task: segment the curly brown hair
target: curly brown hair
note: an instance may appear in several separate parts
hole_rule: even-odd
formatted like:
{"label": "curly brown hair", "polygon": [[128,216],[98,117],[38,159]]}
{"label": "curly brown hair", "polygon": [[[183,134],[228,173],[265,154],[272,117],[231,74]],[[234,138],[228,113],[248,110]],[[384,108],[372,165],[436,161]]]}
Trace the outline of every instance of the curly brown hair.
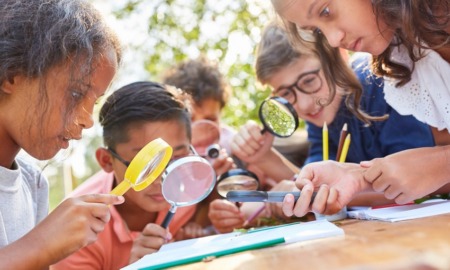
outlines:
{"label": "curly brown hair", "polygon": [[423,49],[431,49],[450,48],[450,0],[415,0],[411,1],[395,0],[372,0],[375,15],[380,20],[387,24],[389,28],[394,29],[396,37],[387,50],[378,56],[374,56],[372,65],[374,72],[378,75],[390,77],[394,78],[398,80],[397,86],[403,85],[411,79],[411,75],[414,70],[414,64],[411,69],[401,64],[392,62],[390,58],[392,50],[397,46],[401,45],[405,46],[413,63],[423,57]]}
{"label": "curly brown hair", "polygon": [[163,77],[163,83],[171,85],[184,90],[192,96],[195,103],[199,106],[205,99],[212,99],[219,102],[222,108],[225,106],[231,94],[231,90],[220,71],[217,65],[211,62],[204,57],[192,60],[188,60],[180,63],[166,72]]}

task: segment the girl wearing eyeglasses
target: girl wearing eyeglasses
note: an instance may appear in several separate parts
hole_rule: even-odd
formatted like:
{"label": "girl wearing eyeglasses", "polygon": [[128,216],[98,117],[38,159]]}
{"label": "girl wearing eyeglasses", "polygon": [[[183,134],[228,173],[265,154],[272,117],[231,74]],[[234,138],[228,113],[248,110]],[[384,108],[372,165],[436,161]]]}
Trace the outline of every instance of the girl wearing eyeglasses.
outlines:
{"label": "girl wearing eyeglasses", "polygon": [[[375,76],[369,71],[368,55],[354,56],[351,67],[346,63],[337,48],[331,48],[325,39],[300,47],[293,48],[284,29],[275,23],[271,23],[265,29],[257,52],[256,69],[258,80],[272,88],[272,94],[283,97],[292,104],[300,118],[305,121],[308,134],[308,139],[311,144],[309,154],[305,164],[323,160],[322,137],[322,129],[325,122],[327,124],[329,136],[329,158],[336,160],[341,130],[345,123],[351,136],[351,142],[345,162],[357,163],[361,161],[384,156],[407,149],[430,146],[434,146],[434,140],[430,127],[418,121],[413,116],[402,116],[386,103],[383,92],[383,80]],[[300,170],[271,147],[274,137],[268,133],[261,134],[261,127],[252,120],[242,127],[234,138],[232,144],[233,153],[243,161],[257,166],[275,180],[291,179]],[[238,213],[232,204],[227,202],[214,202],[209,218],[214,217],[216,227],[224,232],[241,225],[233,213]],[[386,200],[374,201],[375,198],[364,196],[362,204],[375,204],[386,203]],[[278,216],[283,216],[280,209],[274,208]],[[288,184],[293,187],[293,180]],[[362,203],[355,199],[354,203]],[[283,189],[277,186],[277,190]]]}

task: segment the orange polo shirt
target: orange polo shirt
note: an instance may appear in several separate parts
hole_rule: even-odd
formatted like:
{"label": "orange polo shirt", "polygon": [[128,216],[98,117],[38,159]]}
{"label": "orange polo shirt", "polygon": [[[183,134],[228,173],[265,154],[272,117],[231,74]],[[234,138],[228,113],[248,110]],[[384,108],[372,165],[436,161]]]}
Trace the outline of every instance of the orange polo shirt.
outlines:
{"label": "orange polo shirt", "polygon": [[[141,232],[135,231],[129,231],[127,227],[115,207],[111,207],[111,218],[109,223],[105,227],[103,232],[99,233],[97,241],[86,247],[76,252],[58,263],[53,265],[51,269],[59,269],[63,270],[74,269],[81,269],[85,270],[94,269],[119,269],[129,264],[129,259],[133,241]],[[108,173],[101,171],[86,181],[70,194],[70,198],[84,194],[109,193],[113,185],[114,178],[113,173]],[[176,234],[180,228],[186,224],[194,214],[196,207],[195,206],[179,207],[170,223],[169,229],[173,236]],[[157,217],[156,224],[161,224],[167,213],[168,209],[158,213]]]}

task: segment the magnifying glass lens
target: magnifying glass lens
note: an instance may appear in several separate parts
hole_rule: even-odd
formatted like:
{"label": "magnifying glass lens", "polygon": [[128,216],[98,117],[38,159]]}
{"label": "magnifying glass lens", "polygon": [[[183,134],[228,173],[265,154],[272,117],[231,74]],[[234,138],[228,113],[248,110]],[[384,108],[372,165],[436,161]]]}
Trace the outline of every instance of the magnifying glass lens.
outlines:
{"label": "magnifying glass lens", "polygon": [[276,98],[267,99],[261,104],[260,113],[260,118],[266,128],[273,134],[282,137],[288,137],[294,133],[298,126],[298,118],[295,111],[291,105],[280,98],[276,96]]}
{"label": "magnifying glass lens", "polygon": [[199,202],[208,196],[214,187],[216,179],[215,171],[214,170],[207,160],[198,156],[189,156],[177,160],[168,166],[164,175],[163,174],[162,189],[163,197],[172,205],[161,225],[163,228],[167,228],[178,207],[192,205]]}
{"label": "magnifying glass lens", "polygon": [[165,155],[165,152],[159,152],[157,155],[150,160],[139,174],[136,180],[135,184],[137,185],[145,181],[148,176],[153,174],[153,172],[159,167],[156,165],[160,164],[163,159]]}
{"label": "magnifying glass lens", "polygon": [[215,174],[214,170],[208,162],[205,159],[195,156],[180,159],[171,164],[167,169],[162,185],[163,196],[172,204],[178,206],[185,206],[194,204],[202,200],[209,195],[215,184]]}
{"label": "magnifying glass lens", "polygon": [[223,174],[219,177],[217,187],[217,191],[221,196],[225,198],[228,192],[234,190],[257,190],[259,187],[259,181],[257,176],[253,173],[244,169],[238,168],[236,169],[232,169]]}
{"label": "magnifying glass lens", "polygon": [[136,191],[140,191],[144,189],[154,181],[164,170],[172,155],[172,149],[162,138],[157,138],[146,145],[140,150],[130,163],[126,171],[125,170],[124,180],[111,191],[111,193],[119,196],[124,194],[129,188],[132,188]]}
{"label": "magnifying glass lens", "polygon": [[219,194],[223,197],[226,197],[226,195],[229,191],[236,190],[257,190],[259,186],[259,184],[258,180],[252,177],[245,175],[234,175],[220,181],[217,185],[217,190]]}

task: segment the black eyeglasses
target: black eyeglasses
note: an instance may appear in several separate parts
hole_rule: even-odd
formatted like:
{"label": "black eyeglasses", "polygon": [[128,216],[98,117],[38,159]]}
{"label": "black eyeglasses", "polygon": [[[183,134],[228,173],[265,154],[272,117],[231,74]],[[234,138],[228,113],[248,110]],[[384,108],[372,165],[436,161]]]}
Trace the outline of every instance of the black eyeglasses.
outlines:
{"label": "black eyeglasses", "polygon": [[322,84],[322,80],[319,75],[320,68],[311,72],[303,73],[297,78],[296,82],[291,85],[285,87],[281,87],[276,90],[274,94],[285,99],[292,104],[296,103],[297,99],[297,95],[295,90],[299,91],[305,94],[313,94],[318,92],[321,88]]}
{"label": "black eyeglasses", "polygon": [[130,163],[129,161],[126,161],[115,152],[116,151],[111,148],[108,148],[108,150],[115,158],[121,162],[127,167],[131,164]]}

